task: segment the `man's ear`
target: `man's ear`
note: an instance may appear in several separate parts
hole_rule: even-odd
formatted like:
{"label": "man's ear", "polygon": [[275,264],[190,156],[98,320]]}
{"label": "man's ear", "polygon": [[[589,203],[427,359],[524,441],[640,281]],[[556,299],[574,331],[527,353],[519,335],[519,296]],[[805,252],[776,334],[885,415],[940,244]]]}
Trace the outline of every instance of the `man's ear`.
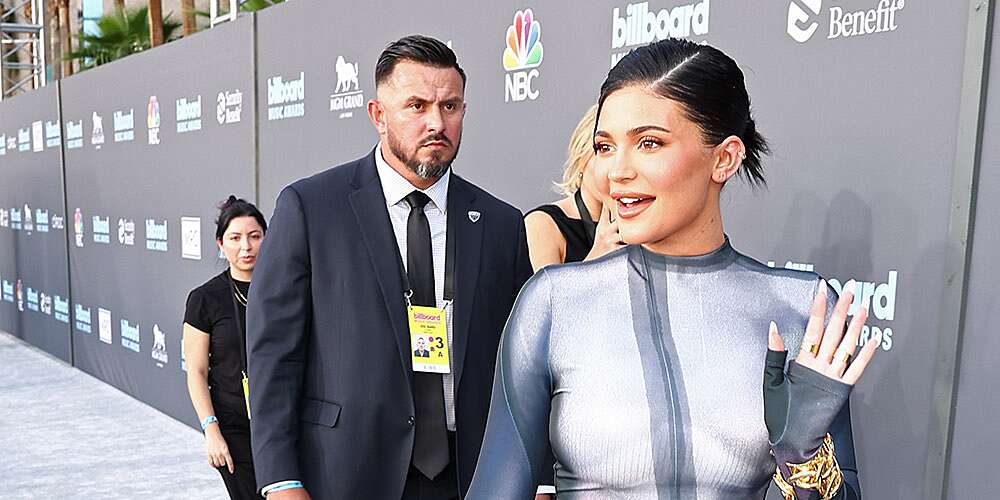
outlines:
{"label": "man's ear", "polygon": [[368,115],[372,123],[379,135],[383,135],[386,129],[385,118],[385,110],[381,103],[376,99],[370,99],[367,104],[367,109]]}

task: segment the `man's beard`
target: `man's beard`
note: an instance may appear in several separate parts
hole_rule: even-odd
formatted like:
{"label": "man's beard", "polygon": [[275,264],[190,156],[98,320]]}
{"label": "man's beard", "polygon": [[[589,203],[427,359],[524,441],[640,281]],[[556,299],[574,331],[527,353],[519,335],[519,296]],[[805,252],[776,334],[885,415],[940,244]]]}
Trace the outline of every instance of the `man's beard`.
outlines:
{"label": "man's beard", "polygon": [[[416,151],[411,155],[407,155],[399,141],[390,130],[387,134],[387,144],[391,153],[400,160],[413,172],[422,179],[437,179],[446,173],[457,156],[459,149],[459,144],[454,145],[454,153],[448,158],[440,157],[441,152],[433,152],[431,161],[421,162],[416,159]],[[439,141],[452,145],[451,140],[442,134],[436,134],[422,139],[417,148],[428,142]]]}

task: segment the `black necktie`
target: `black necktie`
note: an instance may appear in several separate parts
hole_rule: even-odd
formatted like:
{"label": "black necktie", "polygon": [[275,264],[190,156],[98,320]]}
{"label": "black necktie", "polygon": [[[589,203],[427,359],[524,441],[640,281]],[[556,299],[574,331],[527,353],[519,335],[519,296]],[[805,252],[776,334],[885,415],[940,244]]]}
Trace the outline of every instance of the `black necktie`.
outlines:
{"label": "black necktie", "polygon": [[[423,372],[414,372],[416,422],[413,459],[414,466],[431,480],[440,474],[449,462],[448,444],[442,375]],[[430,200],[427,195],[419,191],[413,191],[405,199],[411,208],[407,224],[407,274],[412,292],[411,303],[418,306],[436,306],[433,266],[433,259],[430,229],[424,208]]]}

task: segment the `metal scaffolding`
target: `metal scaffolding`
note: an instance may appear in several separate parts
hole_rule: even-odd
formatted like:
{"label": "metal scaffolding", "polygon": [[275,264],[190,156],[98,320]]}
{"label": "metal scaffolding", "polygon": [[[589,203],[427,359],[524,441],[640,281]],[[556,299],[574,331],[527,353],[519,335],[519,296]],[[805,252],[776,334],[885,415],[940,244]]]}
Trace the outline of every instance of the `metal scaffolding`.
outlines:
{"label": "metal scaffolding", "polygon": [[0,100],[4,99],[25,91],[39,88],[45,85],[45,54],[43,18],[44,0],[20,0],[12,7],[5,9],[0,17]]}

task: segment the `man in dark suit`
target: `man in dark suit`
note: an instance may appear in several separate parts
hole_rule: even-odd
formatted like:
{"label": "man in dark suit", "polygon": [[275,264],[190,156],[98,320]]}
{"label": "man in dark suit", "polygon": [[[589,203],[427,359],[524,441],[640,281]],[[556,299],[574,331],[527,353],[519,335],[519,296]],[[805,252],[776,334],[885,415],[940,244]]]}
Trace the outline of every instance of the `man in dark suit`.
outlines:
{"label": "man in dark suit", "polygon": [[[476,465],[487,416],[499,337],[518,292],[531,273],[521,213],[449,171],[461,141],[465,77],[450,48],[431,38],[411,35],[389,45],[379,58],[375,73],[377,98],[368,103],[368,112],[381,141],[369,155],[291,184],[280,193],[267,237],[259,256],[248,306],[247,337],[253,453],[258,486],[270,498],[451,500],[466,492]],[[415,371],[409,322],[432,320],[436,352],[448,352],[447,373]],[[445,351],[436,344],[443,335],[448,340]]]}

